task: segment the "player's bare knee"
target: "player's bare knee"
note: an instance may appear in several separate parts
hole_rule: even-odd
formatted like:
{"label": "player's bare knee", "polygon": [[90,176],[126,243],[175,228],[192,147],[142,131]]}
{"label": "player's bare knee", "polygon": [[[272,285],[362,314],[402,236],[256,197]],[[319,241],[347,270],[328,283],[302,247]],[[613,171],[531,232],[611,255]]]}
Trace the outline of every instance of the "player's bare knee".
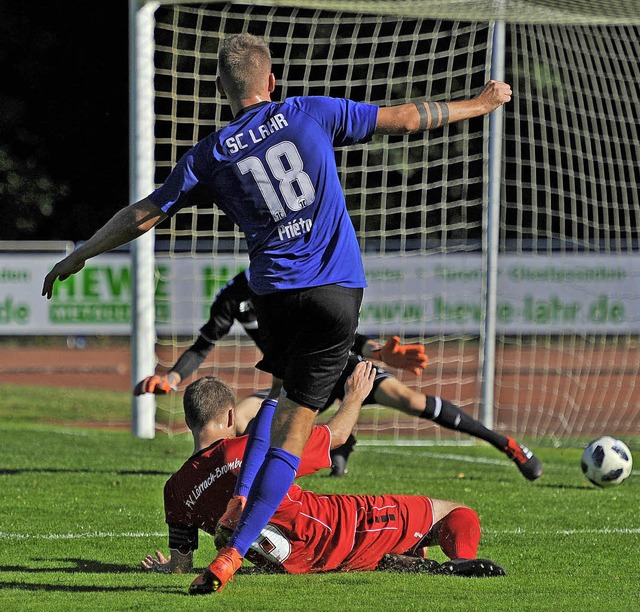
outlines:
{"label": "player's bare knee", "polygon": [[457,508],[470,508],[462,503],[449,500],[432,499],[433,515],[433,520],[434,524],[442,520],[451,512]]}
{"label": "player's bare knee", "polygon": [[433,525],[421,542],[421,546],[427,547],[437,545],[439,542],[439,532],[444,519],[453,511],[459,508],[462,508],[474,511],[464,504],[457,502],[446,500],[432,499],[433,513]]}

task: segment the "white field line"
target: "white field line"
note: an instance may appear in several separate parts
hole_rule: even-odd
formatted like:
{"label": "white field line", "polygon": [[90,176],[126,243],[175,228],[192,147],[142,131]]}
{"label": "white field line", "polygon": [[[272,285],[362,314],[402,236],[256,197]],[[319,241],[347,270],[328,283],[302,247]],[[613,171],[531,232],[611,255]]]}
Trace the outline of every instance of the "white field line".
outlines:
{"label": "white field line", "polygon": [[[477,457],[472,457],[464,455],[452,453],[440,453],[424,450],[420,447],[412,446],[411,450],[406,450],[407,445],[398,447],[390,444],[389,446],[375,445],[375,453],[412,457],[418,456],[435,459],[443,459],[466,463],[504,466],[512,463],[508,459]],[[553,470],[566,471],[574,471],[574,469],[566,464],[552,464]],[[640,470],[633,469],[630,475],[640,475]],[[368,445],[364,443],[357,445],[363,447]],[[548,464],[544,462],[545,468]]]}
{"label": "white field line", "polygon": [[[131,532],[118,533],[114,532],[101,532],[54,534],[19,534],[0,532],[0,540],[15,541],[19,540],[50,541],[60,540],[113,539],[139,539],[144,538],[167,537],[167,532],[139,532],[135,533]],[[483,529],[483,533],[490,535],[520,535],[528,537],[539,535],[569,536],[574,535],[625,535],[640,534],[640,526],[631,528],[572,529],[565,529],[552,532],[547,531],[539,532],[517,528],[508,530]]]}
{"label": "white field line", "polygon": [[152,532],[148,533],[140,532],[126,532],[122,533],[108,532],[93,532],[74,534],[75,533],[57,534],[16,534],[0,532],[0,540],[70,540],[93,539],[128,538],[146,538],[167,536],[167,532]]}
{"label": "white field line", "polygon": [[410,452],[402,448],[386,447],[377,447],[375,451],[378,454],[386,454],[404,456],[418,456],[436,459],[444,459],[469,463],[485,464],[490,465],[509,465],[511,462],[505,459],[498,459],[479,457],[472,457],[451,453],[439,453],[413,448]]}

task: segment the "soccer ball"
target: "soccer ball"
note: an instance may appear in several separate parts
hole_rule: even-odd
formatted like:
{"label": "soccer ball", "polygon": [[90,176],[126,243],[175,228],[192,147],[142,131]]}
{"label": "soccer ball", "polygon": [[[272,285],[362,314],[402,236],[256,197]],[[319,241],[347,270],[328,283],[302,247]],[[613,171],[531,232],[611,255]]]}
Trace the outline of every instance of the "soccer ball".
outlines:
{"label": "soccer ball", "polygon": [[582,472],[591,483],[600,487],[607,487],[620,484],[630,475],[632,468],[632,456],[628,447],[621,441],[609,436],[603,436],[592,441],[585,449],[582,455],[581,464]]}

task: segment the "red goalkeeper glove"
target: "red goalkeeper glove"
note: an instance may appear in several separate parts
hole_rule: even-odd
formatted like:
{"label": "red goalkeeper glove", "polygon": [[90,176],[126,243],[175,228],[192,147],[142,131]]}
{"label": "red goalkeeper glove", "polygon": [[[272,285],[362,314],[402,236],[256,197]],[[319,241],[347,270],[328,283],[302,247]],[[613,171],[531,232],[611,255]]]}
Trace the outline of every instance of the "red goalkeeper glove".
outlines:
{"label": "red goalkeeper glove", "polygon": [[165,395],[177,390],[177,389],[171,382],[168,376],[162,376],[154,375],[152,376],[148,376],[137,384],[134,389],[133,394],[137,396],[148,393],[153,393],[157,395]]}
{"label": "red goalkeeper glove", "polygon": [[425,369],[428,362],[428,358],[422,345],[416,344],[412,344],[402,345],[399,336],[394,336],[388,340],[384,346],[373,351],[373,357],[391,366],[411,371],[417,375],[420,371]]}

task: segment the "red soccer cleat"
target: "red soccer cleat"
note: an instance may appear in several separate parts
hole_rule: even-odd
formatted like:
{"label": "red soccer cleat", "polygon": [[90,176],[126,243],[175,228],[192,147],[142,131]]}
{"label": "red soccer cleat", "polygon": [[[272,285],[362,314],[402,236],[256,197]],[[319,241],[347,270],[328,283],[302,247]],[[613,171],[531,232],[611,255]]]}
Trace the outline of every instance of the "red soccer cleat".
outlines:
{"label": "red soccer cleat", "polygon": [[227,582],[230,581],[235,573],[242,565],[243,559],[235,548],[226,547],[220,550],[217,556],[214,560],[207,568],[204,573],[197,577],[191,584],[189,588],[189,594],[193,595],[206,594],[222,591]]}
{"label": "red soccer cleat", "polygon": [[543,466],[539,459],[525,446],[519,443],[511,437],[507,437],[508,441],[508,445],[503,450],[507,455],[516,465],[524,477],[531,481],[538,479],[543,473]]}

